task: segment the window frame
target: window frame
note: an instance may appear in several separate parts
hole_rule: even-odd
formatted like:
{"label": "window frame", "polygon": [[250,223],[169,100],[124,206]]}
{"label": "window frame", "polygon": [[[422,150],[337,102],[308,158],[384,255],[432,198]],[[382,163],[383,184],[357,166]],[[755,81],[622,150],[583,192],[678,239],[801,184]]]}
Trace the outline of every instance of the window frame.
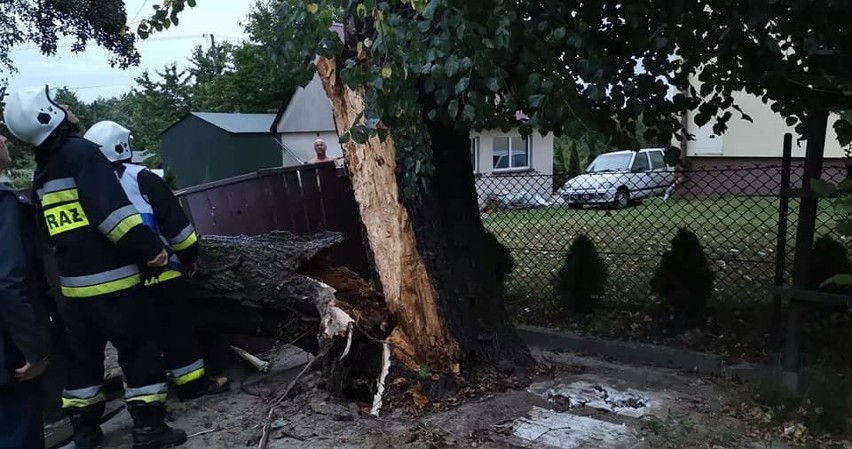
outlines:
{"label": "window frame", "polygon": [[[652,170],[664,170],[668,168],[668,166],[666,162],[664,153],[660,150],[652,150],[647,152],[650,165]],[[655,167],[653,158],[651,155],[654,154],[659,154],[659,159],[662,164],[660,167]]]}
{"label": "window frame", "polygon": [[474,174],[479,174],[480,150],[480,136],[470,137],[470,149]]}
{"label": "window frame", "polygon": [[[492,151],[491,166],[492,172],[499,173],[522,171],[526,171],[532,169],[532,139],[528,137],[524,137],[519,135],[500,135],[492,138]],[[510,166],[503,168],[496,168],[494,160],[495,153],[494,150],[495,145],[494,144],[497,139],[508,139],[508,151],[507,158]],[[513,157],[512,143],[513,139],[521,139],[524,143],[527,164],[524,166],[513,166]]]}

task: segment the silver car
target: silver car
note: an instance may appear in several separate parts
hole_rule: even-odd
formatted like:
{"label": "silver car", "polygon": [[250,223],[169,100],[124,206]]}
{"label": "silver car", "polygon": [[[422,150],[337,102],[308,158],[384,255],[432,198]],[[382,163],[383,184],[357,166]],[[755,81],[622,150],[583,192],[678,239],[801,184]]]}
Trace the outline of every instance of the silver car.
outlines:
{"label": "silver car", "polygon": [[666,164],[663,148],[650,148],[637,151],[628,150],[601,154],[592,161],[584,173],[568,180],[558,192],[571,208],[580,208],[584,205],[611,205],[617,208],[625,208],[634,200],[662,194],[676,179],[675,168]]}

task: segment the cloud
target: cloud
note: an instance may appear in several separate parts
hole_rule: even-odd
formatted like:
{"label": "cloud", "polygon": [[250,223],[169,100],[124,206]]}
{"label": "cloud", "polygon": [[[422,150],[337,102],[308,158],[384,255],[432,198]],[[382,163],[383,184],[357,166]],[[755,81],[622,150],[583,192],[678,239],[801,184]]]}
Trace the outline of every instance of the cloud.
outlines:
{"label": "cloud", "polygon": [[[138,46],[141,57],[141,65],[123,70],[109,66],[109,53],[98,47],[90,47],[83,53],[77,54],[71,53],[67,45],[59,48],[57,56],[51,57],[42,55],[30,44],[14,49],[11,54],[19,73],[8,75],[10,90],[27,86],[48,84],[52,86],[66,86],[75,91],[81,100],[91,101],[99,97],[108,98],[129,91],[134,84],[134,80],[146,69],[153,74],[174,61],[181,67],[186,67],[192,48],[198,45],[209,45],[211,33],[217,41],[237,42],[246,38],[243,24],[254,2],[250,0],[227,1],[217,0],[198,1],[196,8],[185,10],[181,17],[180,25],[152,36],[149,40],[140,42]],[[147,0],[126,0],[125,5],[131,23],[150,14],[152,1]]]}

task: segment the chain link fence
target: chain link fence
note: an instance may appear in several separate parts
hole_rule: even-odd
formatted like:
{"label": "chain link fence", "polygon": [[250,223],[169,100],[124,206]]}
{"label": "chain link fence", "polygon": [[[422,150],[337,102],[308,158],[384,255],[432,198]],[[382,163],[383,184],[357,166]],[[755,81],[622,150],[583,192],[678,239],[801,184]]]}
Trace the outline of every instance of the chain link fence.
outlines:
{"label": "chain link fence", "polygon": [[[480,210],[485,227],[511,249],[517,267],[508,282],[509,293],[518,298],[529,300],[549,300],[555,297],[554,278],[573,239],[582,233],[591,238],[608,267],[610,278],[604,300],[608,302],[640,303],[653,301],[649,283],[661,257],[679,228],[685,228],[697,234],[716,274],[715,301],[732,305],[750,305],[771,301],[770,289],[775,277],[778,242],[782,240],[786,249],[784,268],[787,283],[792,266],[799,202],[798,198],[790,198],[787,236],[779,240],[779,212],[782,172],[781,164],[744,167],[723,167],[684,171],[640,169],[629,173],[608,170],[602,166],[570,179],[564,185],[554,185],[554,176],[533,174],[489,174],[476,177]],[[817,236],[834,234],[834,217],[829,200],[821,200],[816,229]],[[823,179],[837,183],[847,178],[847,169],[841,166],[829,166],[824,170]],[[791,169],[791,186],[795,189],[802,185],[802,165],[794,164]]]}

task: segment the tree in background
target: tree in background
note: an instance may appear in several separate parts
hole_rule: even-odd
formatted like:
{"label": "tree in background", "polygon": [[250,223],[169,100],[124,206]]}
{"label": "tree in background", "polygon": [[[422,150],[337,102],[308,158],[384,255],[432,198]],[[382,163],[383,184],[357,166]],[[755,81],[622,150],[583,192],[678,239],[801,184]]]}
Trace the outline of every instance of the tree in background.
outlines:
{"label": "tree in background", "polygon": [[568,177],[574,177],[580,175],[582,171],[580,163],[579,155],[576,143],[574,143],[571,147],[569,155],[568,168]]}

